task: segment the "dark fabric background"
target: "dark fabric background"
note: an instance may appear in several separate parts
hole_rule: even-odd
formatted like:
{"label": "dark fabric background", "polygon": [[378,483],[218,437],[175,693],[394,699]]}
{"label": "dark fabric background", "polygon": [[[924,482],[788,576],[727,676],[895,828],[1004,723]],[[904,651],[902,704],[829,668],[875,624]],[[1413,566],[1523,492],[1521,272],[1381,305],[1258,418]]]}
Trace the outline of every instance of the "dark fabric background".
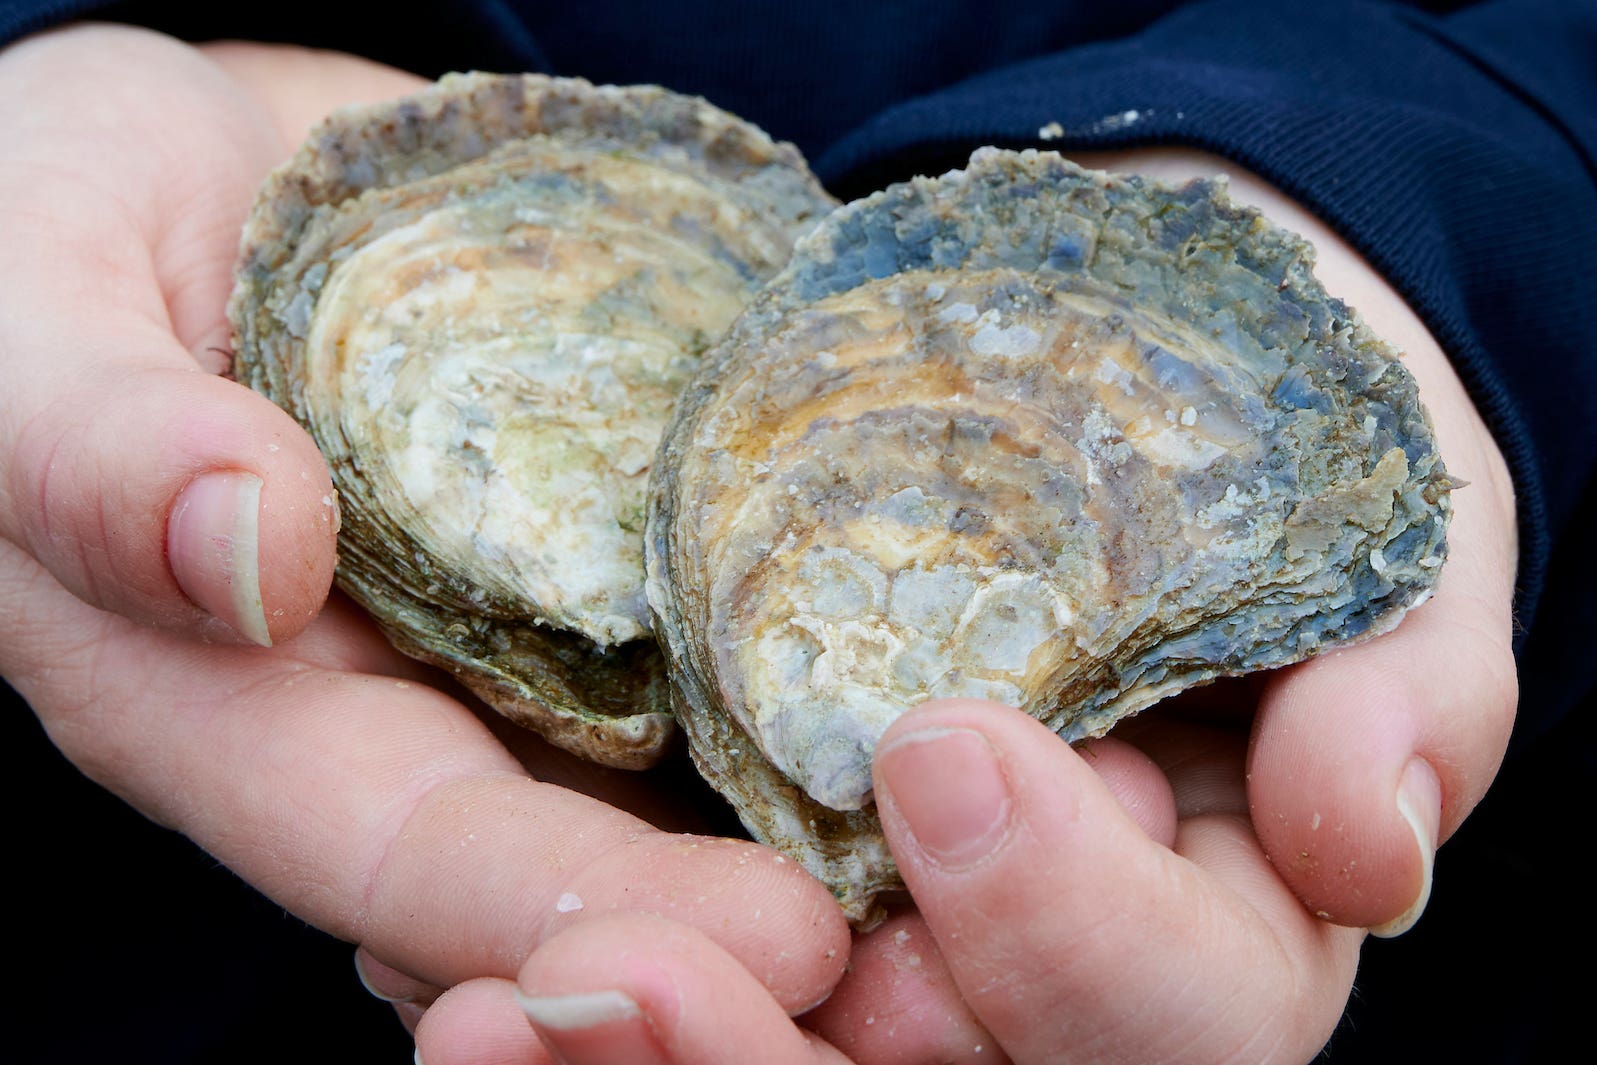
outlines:
{"label": "dark fabric background", "polygon": [[[1597,299],[1597,1],[1497,0],[1427,3],[1127,0],[926,0],[903,2],[728,0],[591,0],[577,5],[505,0],[388,4],[285,0],[269,5],[196,5],[165,0],[0,0],[0,42],[90,11],[199,40],[227,36],[344,48],[433,76],[450,69],[531,69],[697,92],[799,144],[836,193],[854,196],[910,174],[956,166],[975,144],[1033,145],[1040,125],[1062,123],[1061,149],[1168,143],[1204,147],[1250,166],[1326,217],[1402,291],[1447,349],[1513,466],[1521,506],[1520,669],[1524,697],[1509,759],[1492,794],[1438,858],[1432,907],[1411,935],[1367,946],[1356,994],[1328,1056],[1332,1062],[1501,1062],[1565,1060],[1557,1039],[1583,1035],[1582,978],[1554,971],[1564,961],[1583,971],[1593,944],[1573,867],[1594,768],[1592,638],[1597,632],[1597,572],[1586,557],[1596,523],[1597,361],[1589,321]],[[5,714],[6,785],[27,905],[13,907],[13,968],[22,990],[4,1006],[27,1062],[406,1061],[410,1041],[355,982],[349,952],[273,908],[183,840],[153,827],[76,776],[20,705]]]}

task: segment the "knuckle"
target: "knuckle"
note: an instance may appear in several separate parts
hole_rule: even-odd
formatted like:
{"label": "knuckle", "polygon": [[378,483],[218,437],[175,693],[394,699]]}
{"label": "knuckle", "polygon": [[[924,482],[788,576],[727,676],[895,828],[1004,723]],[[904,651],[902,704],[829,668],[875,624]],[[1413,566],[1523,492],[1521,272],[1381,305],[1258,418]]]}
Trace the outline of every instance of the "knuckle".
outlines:
{"label": "knuckle", "polygon": [[1494,739],[1505,745],[1516,714],[1519,697],[1519,680],[1512,657],[1494,656],[1492,661],[1487,664],[1481,687],[1477,696],[1481,714],[1492,727]]}
{"label": "knuckle", "polygon": [[1467,663],[1468,681],[1458,689],[1464,701],[1460,708],[1466,720],[1475,724],[1479,741],[1489,745],[1499,754],[1505,745],[1516,714],[1519,695],[1519,682],[1516,665],[1510,646],[1499,634],[1481,629],[1467,629],[1461,636],[1459,662]]}
{"label": "knuckle", "polygon": [[81,413],[58,401],[25,423],[18,434],[13,452],[8,489],[13,512],[6,516],[15,540],[42,562],[75,593],[92,600],[98,600],[91,542],[103,542],[106,526],[103,495],[85,490],[82,473],[84,423]]}
{"label": "knuckle", "polygon": [[12,501],[12,512],[6,516],[19,544],[32,550],[36,558],[55,541],[67,535],[66,486],[69,481],[62,468],[70,461],[67,452],[78,427],[70,413],[47,409],[31,418],[21,426],[15,438],[9,472],[8,496]]}
{"label": "knuckle", "polygon": [[62,585],[87,603],[131,616],[164,619],[174,588],[165,561],[166,509],[182,473],[161,457],[160,428],[121,434],[120,426],[136,431],[158,385],[147,372],[137,370],[121,375],[114,386],[63,390],[45,402],[14,430],[0,488],[0,525],[6,536],[44,565]]}

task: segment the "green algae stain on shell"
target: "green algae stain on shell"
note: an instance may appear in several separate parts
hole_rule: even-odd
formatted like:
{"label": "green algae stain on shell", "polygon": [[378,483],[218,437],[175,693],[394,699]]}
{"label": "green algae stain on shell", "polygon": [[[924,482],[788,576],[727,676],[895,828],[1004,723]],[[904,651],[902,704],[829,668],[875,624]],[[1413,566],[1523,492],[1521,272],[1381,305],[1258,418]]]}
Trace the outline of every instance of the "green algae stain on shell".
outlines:
{"label": "green algae stain on shell", "polygon": [[708,357],[668,429],[651,496],[648,593],[672,662],[677,710],[702,773],[735,804],[754,837],[791,852],[832,888],[855,921],[869,920],[877,893],[899,885],[870,803],[870,757],[878,737],[901,712],[928,698],[975,695],[1019,706],[1071,740],[1104,734],[1117,720],[1196,683],[1290,663],[1388,630],[1430,593],[1444,558],[1449,486],[1412,379],[1393,352],[1312,277],[1313,250],[1200,180],[1178,188],[1081,170],[1052,153],[979,151],[966,171],[895,186],[829,215]]}
{"label": "green algae stain on shell", "polygon": [[235,326],[236,376],[293,413],[326,455],[341,497],[339,584],[371,613],[400,650],[450,669],[491,705],[577,753],[613,765],[640,767],[658,758],[672,731],[665,683],[642,588],[645,487],[660,435],[700,356],[788,256],[794,239],[832,206],[794,149],[697,99],[650,87],[618,88],[537,76],[464,75],[400,101],[337,113],[266,183],[246,227],[230,313]]}

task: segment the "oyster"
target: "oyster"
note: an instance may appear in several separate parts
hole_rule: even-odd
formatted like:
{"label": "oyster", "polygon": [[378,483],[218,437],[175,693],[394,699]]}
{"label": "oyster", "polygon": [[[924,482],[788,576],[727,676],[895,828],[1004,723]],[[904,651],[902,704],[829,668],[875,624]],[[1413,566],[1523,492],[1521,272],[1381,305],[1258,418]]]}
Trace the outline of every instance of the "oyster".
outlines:
{"label": "oyster", "polygon": [[265,185],[246,226],[230,313],[235,328],[236,376],[286,408],[313,436],[332,468],[341,506],[339,584],[372,614],[401,651],[452,670],[488,703],[578,754],[613,765],[643,766],[659,755],[672,730],[665,685],[643,592],[642,527],[647,475],[671,406],[704,350],[788,257],[795,236],[833,205],[794,149],[704,102],[655,88],[594,87],[583,81],[481,74],[449,77],[413,98],[333,115]]}
{"label": "oyster", "polygon": [[1200,180],[1178,188],[1082,170],[1051,153],[981,150],[964,171],[898,185],[836,211],[811,234],[703,364],[667,432],[650,496],[647,590],[672,661],[675,705],[701,772],[730,799],[755,837],[788,851],[833,889],[853,920],[868,920],[876,893],[899,885],[870,802],[872,748],[889,724],[910,706],[933,697],[980,696],[1019,706],[1072,741],[1104,733],[1116,721],[1192,684],[1292,662],[1389,629],[1429,594],[1444,557],[1449,485],[1413,381],[1393,352],[1312,277],[1313,249]]}

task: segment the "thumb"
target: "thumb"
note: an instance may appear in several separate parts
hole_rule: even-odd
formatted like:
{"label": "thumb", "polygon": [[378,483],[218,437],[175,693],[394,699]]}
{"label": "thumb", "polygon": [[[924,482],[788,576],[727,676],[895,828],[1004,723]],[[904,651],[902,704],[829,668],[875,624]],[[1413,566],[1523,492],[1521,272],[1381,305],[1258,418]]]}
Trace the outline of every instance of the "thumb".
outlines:
{"label": "thumb", "polygon": [[[335,562],[336,502],[324,460],[304,432],[269,401],[234,383],[199,371],[172,340],[169,355],[146,358],[132,371],[109,373],[87,356],[59,360],[52,389],[31,388],[12,391],[23,406],[0,460],[0,532],[41,561],[60,583],[89,604],[147,623],[210,638],[237,637],[261,645],[294,636],[318,610],[328,591]],[[59,362],[75,363],[76,372],[60,373]]]}
{"label": "thumb", "polygon": [[1092,765],[1039,722],[1014,709],[968,700],[944,700],[915,709],[894,723],[877,748],[873,777],[884,830],[902,875],[968,1008],[1012,1059],[1022,1062],[1224,1061],[1274,1059],[1306,1060],[1330,1035],[1347,997],[1359,934],[1312,921],[1270,867],[1242,819],[1228,813],[1196,812],[1184,818],[1171,848],[1149,837],[1111,785]]}

